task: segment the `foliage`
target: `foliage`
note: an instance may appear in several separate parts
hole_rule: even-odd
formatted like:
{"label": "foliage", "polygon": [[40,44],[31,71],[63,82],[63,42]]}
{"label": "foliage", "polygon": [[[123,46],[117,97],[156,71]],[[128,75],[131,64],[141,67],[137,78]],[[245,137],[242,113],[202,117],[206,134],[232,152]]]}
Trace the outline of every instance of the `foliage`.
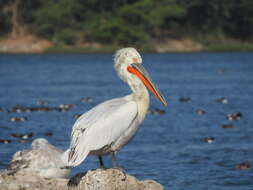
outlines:
{"label": "foliage", "polygon": [[175,37],[202,35],[225,36],[239,40],[249,41],[253,39],[253,0],[213,0],[211,1],[203,0],[118,0],[29,0],[0,0],[0,35],[10,33],[12,25],[11,20],[11,12],[2,11],[16,1],[22,1],[19,4],[18,20],[21,24],[26,25],[29,31],[43,37],[53,41],[57,44],[66,44],[70,45],[83,42],[98,42],[115,46],[132,45],[140,46],[151,42],[155,39],[163,39],[177,36]]}

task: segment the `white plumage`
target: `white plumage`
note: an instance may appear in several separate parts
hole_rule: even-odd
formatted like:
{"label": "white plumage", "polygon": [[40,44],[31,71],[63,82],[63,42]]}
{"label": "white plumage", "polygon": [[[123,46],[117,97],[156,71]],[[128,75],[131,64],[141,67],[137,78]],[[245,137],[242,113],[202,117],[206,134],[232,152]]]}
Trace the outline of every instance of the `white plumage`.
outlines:
{"label": "white plumage", "polygon": [[49,144],[47,140],[42,138],[37,138],[39,139],[35,139],[32,143],[32,150],[25,150],[16,152],[13,157],[8,169],[11,173],[23,172],[26,173],[32,173],[38,175],[42,177],[51,177],[64,178],[68,177],[70,173],[70,169],[65,167],[65,164],[62,162],[61,157],[63,153],[63,151],[54,146],[50,144]]}
{"label": "white plumage", "polygon": [[[127,101],[122,98],[110,100],[96,106],[81,116],[75,123],[73,127],[71,138],[72,139],[70,147],[71,147],[67,154],[65,152],[64,160],[71,166],[75,166],[80,164],[86,157],[91,151],[95,155],[97,150],[99,155],[103,155],[103,151],[100,149],[107,145],[109,145],[114,142],[130,127],[133,120],[137,114],[137,104],[133,101]],[[68,157],[69,153],[72,147],[73,155],[70,160]]]}
{"label": "white plumage", "polygon": [[96,106],[87,112],[80,116],[74,125],[72,130],[70,148],[66,150],[62,157],[64,163],[68,166],[77,166],[89,155],[95,155],[99,156],[101,166],[103,166],[102,157],[103,155],[112,154],[113,158],[113,165],[116,166],[114,154],[130,141],[136,132],[140,124],[145,117],[149,104],[149,96],[147,88],[164,104],[167,104],[165,100],[154,84],[145,70],[141,65],[142,61],[141,57],[137,51],[133,48],[124,48],[116,52],[115,59],[115,68],[120,78],[130,85],[133,93],[127,96],[106,101]]}

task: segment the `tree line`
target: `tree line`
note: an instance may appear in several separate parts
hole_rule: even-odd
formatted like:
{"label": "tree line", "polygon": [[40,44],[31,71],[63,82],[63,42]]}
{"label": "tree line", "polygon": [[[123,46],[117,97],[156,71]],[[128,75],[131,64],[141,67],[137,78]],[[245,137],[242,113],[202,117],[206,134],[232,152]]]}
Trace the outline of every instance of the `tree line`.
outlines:
{"label": "tree line", "polygon": [[253,37],[253,0],[149,0],[0,0],[0,36],[12,35],[13,36],[20,36],[32,33],[57,43],[70,44],[70,45],[85,42],[98,42],[108,44],[126,45],[133,44],[147,43],[153,40],[162,40],[166,38],[177,38],[186,37],[197,38],[200,36],[210,35],[219,38],[227,37],[244,41],[252,41]]}

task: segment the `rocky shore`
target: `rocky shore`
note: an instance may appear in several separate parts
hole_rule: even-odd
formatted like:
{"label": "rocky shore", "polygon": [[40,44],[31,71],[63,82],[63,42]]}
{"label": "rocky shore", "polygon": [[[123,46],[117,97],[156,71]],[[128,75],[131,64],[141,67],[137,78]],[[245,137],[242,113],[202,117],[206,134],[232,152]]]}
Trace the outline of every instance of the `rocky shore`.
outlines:
{"label": "rocky shore", "polygon": [[85,173],[80,173],[76,175],[70,179],[56,178],[43,178],[33,174],[20,171],[20,172],[14,174],[7,171],[0,172],[0,190],[70,190],[74,189],[87,190],[163,190],[162,185],[152,180],[148,180],[140,181],[134,177],[124,173],[118,169],[105,169],[107,170],[99,169],[91,170]]}
{"label": "rocky shore", "polygon": [[27,35],[29,36],[15,37],[7,37],[0,40],[0,53],[43,53],[45,49],[46,49],[53,46],[53,43],[47,40],[39,38],[33,35]]}

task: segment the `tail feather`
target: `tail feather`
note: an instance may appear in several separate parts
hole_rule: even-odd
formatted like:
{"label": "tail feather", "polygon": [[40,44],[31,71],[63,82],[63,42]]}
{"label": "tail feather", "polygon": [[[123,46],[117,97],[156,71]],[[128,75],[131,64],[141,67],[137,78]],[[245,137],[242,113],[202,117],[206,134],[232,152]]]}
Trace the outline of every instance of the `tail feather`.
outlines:
{"label": "tail feather", "polygon": [[71,148],[72,149],[68,149],[63,153],[62,158],[63,163],[68,167],[74,167],[80,165],[83,161],[88,155],[89,151],[87,151],[80,153],[76,152],[75,149]]}
{"label": "tail feather", "polygon": [[68,157],[70,149],[67,149],[62,155],[61,157],[62,161],[64,164],[64,165],[68,166],[68,159],[69,155]]}

